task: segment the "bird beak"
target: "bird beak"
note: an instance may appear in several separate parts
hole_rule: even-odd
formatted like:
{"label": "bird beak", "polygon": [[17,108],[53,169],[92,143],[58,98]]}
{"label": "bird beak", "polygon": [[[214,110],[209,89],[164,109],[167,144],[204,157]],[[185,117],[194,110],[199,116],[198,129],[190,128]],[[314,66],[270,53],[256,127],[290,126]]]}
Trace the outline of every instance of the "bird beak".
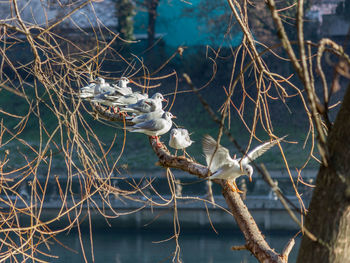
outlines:
{"label": "bird beak", "polygon": [[162,101],[168,102],[168,100],[164,98],[163,97]]}
{"label": "bird beak", "polygon": [[173,115],[172,118],[177,118],[177,117]]}
{"label": "bird beak", "polygon": [[252,174],[250,174],[249,177],[249,181],[252,182]]}

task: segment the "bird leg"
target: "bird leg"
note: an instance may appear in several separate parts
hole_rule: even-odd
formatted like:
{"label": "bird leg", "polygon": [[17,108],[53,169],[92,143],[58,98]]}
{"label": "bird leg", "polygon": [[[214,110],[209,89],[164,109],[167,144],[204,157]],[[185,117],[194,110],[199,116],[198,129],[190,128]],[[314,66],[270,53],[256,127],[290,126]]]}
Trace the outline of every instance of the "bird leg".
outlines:
{"label": "bird leg", "polygon": [[164,147],[163,146],[163,145],[160,141],[158,136],[150,136],[150,138],[155,139],[156,139],[156,144],[158,148]]}
{"label": "bird leg", "polygon": [[234,179],[232,182],[232,186],[229,181],[227,181],[227,185],[233,192],[242,193],[244,192],[240,190],[239,189]]}
{"label": "bird leg", "polygon": [[175,156],[177,156],[177,152],[178,150],[176,148],[175,152]]}
{"label": "bird leg", "polygon": [[114,107],[115,106],[112,106],[113,112],[114,114],[119,113],[120,115],[120,110],[118,106]]}
{"label": "bird leg", "polygon": [[129,117],[127,113],[125,112],[123,112],[119,111],[119,117]]}
{"label": "bird leg", "polygon": [[244,192],[240,190],[237,185],[234,179],[232,183],[236,189],[236,190],[238,193],[242,193]]}
{"label": "bird leg", "polygon": [[183,149],[183,156],[181,157],[186,158],[188,157],[191,161],[192,160],[193,161],[192,157],[187,153],[185,149]]}
{"label": "bird leg", "polygon": [[153,136],[151,137],[156,139],[157,148],[158,147],[159,148],[163,147],[163,145],[160,141],[158,136]]}

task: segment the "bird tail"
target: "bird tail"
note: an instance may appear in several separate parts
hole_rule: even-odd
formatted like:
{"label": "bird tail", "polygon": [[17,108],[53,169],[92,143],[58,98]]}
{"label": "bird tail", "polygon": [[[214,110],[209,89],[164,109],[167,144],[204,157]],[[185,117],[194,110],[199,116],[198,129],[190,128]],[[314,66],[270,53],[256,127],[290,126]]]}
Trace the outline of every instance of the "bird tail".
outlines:
{"label": "bird tail", "polygon": [[132,126],[126,126],[122,128],[128,131],[132,131],[131,132],[136,129]]}

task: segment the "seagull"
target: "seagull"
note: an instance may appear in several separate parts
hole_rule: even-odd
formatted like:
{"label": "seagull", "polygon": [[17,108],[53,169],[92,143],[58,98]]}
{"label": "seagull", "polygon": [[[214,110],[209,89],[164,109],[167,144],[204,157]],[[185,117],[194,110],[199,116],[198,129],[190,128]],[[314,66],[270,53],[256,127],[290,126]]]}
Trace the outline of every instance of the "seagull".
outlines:
{"label": "seagull", "polygon": [[108,92],[110,93],[115,91],[115,89],[107,83],[105,81],[102,77],[98,77],[93,81],[88,84],[90,85],[81,88],[80,91],[79,97],[85,99],[89,99],[93,98],[97,95],[101,94],[102,93]]}
{"label": "seagull", "polygon": [[162,109],[157,109],[159,110],[152,111],[148,113],[146,113],[133,117],[126,117],[128,118],[126,119],[135,124],[142,122],[148,121],[149,120],[161,118],[164,113],[164,110]]}
{"label": "seagull", "polygon": [[134,93],[133,92],[131,88],[126,85],[130,82],[126,77],[122,77],[118,82],[118,84],[112,84],[112,85],[115,90],[115,96],[122,96],[126,95]]}
{"label": "seagull", "polygon": [[189,146],[194,142],[190,139],[189,134],[187,129],[177,128],[173,128],[170,133],[170,135],[169,146],[175,149],[176,149],[175,155],[175,157],[178,149],[184,150],[183,151],[183,155],[185,158],[185,152],[186,154],[185,148],[189,147]]}
{"label": "seagull", "polygon": [[128,84],[130,83],[129,79],[125,77],[121,77],[121,78],[118,83],[119,85],[119,87],[124,88],[128,88],[127,85]]}
{"label": "seagull", "polygon": [[106,92],[95,96],[92,100],[92,102],[93,102],[105,105],[111,107],[115,114],[115,106],[119,110],[121,115],[127,111],[121,110],[120,111],[120,107],[124,107],[131,103],[132,103],[148,98],[148,94],[142,94],[138,92],[136,92],[122,96],[116,94],[112,92]]}
{"label": "seagull", "polygon": [[96,83],[92,82],[93,83],[89,83],[89,85],[81,88],[80,91],[79,97],[83,99],[87,99],[95,97],[94,96],[94,94]]}
{"label": "seagull", "polygon": [[128,94],[117,98],[112,102],[117,106],[121,107],[125,107],[131,104],[134,104],[141,100],[149,98],[147,93],[142,94],[139,92],[133,92],[132,94]]}
{"label": "seagull", "polygon": [[272,147],[278,143],[286,137],[285,136],[276,140],[264,143],[252,150],[246,155],[238,159],[230,157],[229,150],[219,144],[209,135],[205,135],[202,142],[203,150],[209,170],[213,174],[207,178],[210,180],[217,179],[221,179],[232,180],[234,188],[231,187],[233,191],[236,191],[242,193],[242,191],[238,189],[235,180],[239,177],[243,175],[247,175],[252,182],[253,168],[249,163],[259,157]]}
{"label": "seagull", "polygon": [[168,132],[172,126],[172,118],[176,118],[176,116],[174,116],[169,112],[164,112],[161,118],[152,119],[147,121],[136,124],[134,126],[128,127],[126,129],[131,132],[136,132],[143,133],[154,138],[156,138],[158,147],[161,147],[162,145],[159,141],[159,140],[158,136],[162,135]]}
{"label": "seagull", "polygon": [[116,98],[113,98],[113,96],[111,96],[111,92],[103,92],[105,93],[98,94],[94,96],[94,97],[91,101],[95,103],[97,103],[108,106],[114,108],[115,104],[114,102]]}
{"label": "seagull", "polygon": [[140,100],[136,103],[134,104],[130,104],[126,107],[122,109],[124,111],[138,114],[147,113],[158,110],[162,109],[162,101],[166,101],[161,93],[156,93],[150,98]]}
{"label": "seagull", "polygon": [[97,83],[97,79],[95,80],[90,82],[88,86],[83,86],[85,87],[80,88],[80,92],[79,97],[83,99],[86,99],[93,98],[95,94],[95,88]]}
{"label": "seagull", "polygon": [[95,95],[100,94],[106,92],[112,92],[116,90],[110,85],[111,84],[106,83],[105,79],[101,78],[103,77],[98,77],[94,82],[96,83],[94,91]]}

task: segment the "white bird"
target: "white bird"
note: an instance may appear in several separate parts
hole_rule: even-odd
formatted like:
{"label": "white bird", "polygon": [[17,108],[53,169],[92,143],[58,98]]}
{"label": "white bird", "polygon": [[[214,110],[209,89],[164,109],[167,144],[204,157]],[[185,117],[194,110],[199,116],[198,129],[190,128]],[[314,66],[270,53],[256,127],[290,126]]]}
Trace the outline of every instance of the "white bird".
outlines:
{"label": "white bird", "polygon": [[119,87],[124,88],[128,88],[127,85],[128,84],[130,83],[129,79],[125,77],[121,77],[121,78],[118,83],[119,85]]}
{"label": "white bird", "polygon": [[95,103],[97,103],[108,106],[114,108],[115,104],[114,101],[117,99],[111,96],[110,97],[111,92],[106,92],[99,94],[95,95],[91,101]]}
{"label": "white bird", "polygon": [[[106,92],[95,96],[92,100],[92,102],[93,102],[108,106],[114,109],[115,107],[119,108],[120,107],[126,106],[130,103],[136,102],[146,98],[148,98],[148,94],[141,94],[137,92],[131,94],[123,95],[125,96],[116,95],[110,92]],[[127,112],[123,110],[122,110],[122,112]],[[120,109],[117,110],[120,111]]]}
{"label": "white bird", "polygon": [[82,87],[80,90],[79,97],[83,99],[89,99],[94,97],[94,94],[96,83],[89,83],[89,85],[87,86]]}
{"label": "white bird", "polygon": [[166,101],[161,93],[156,93],[150,98],[139,100],[138,102],[134,104],[130,104],[124,108],[123,107],[122,111],[134,113],[139,114],[147,113],[158,110],[162,109],[162,101]]}
{"label": "white bird", "polygon": [[100,94],[106,92],[111,92],[115,91],[115,89],[101,77],[98,77],[95,81],[96,84],[95,87],[94,91],[95,95]]}
{"label": "white bird", "polygon": [[185,157],[186,150],[185,152],[185,148],[189,147],[193,142],[190,138],[189,134],[187,129],[177,128],[173,128],[170,133],[169,146],[175,149],[176,149],[175,155],[176,155],[178,149],[184,150],[183,151]]}
{"label": "white bird", "polygon": [[267,142],[255,148],[242,158],[236,159],[235,157],[231,159],[228,149],[227,149],[219,144],[209,135],[205,135],[203,139],[203,150],[209,170],[213,174],[207,178],[210,180],[217,179],[221,179],[232,180],[234,188],[232,188],[233,191],[242,192],[238,188],[235,181],[237,178],[243,175],[248,175],[250,182],[252,179],[253,171],[253,167],[249,163],[259,157],[276,144],[283,140],[286,136],[273,141]]}
{"label": "white bird", "polygon": [[168,132],[172,126],[172,118],[177,118],[174,116],[169,112],[165,112],[162,116],[161,118],[153,119],[143,122],[133,125],[135,126],[127,127],[126,129],[131,132],[136,132],[143,133],[147,135],[157,139],[157,145],[159,148],[162,144],[159,141],[159,140],[158,136],[162,135]]}
{"label": "white bird", "polygon": [[95,94],[95,88],[97,84],[97,79],[95,80],[90,82],[89,85],[85,86],[81,88],[80,87],[80,92],[79,97],[85,99],[93,98]]}
{"label": "white bird", "polygon": [[88,84],[90,85],[81,88],[80,91],[79,97],[85,99],[89,99],[93,98],[101,93],[110,92],[110,93],[115,91],[116,90],[112,87],[107,83],[106,83],[104,79],[100,77],[98,77],[93,81]]}
{"label": "white bird", "polygon": [[146,113],[133,117],[127,117],[126,119],[135,124],[142,122],[148,121],[149,120],[161,118],[164,113],[164,110],[160,109],[153,111]]}
{"label": "white bird", "polygon": [[146,99],[148,98],[148,94],[146,93],[142,94],[138,92],[134,92],[131,94],[129,94],[116,98],[113,102],[115,106],[124,107],[128,106],[128,105],[137,103],[140,100]]}
{"label": "white bird", "polygon": [[133,92],[131,88],[126,85],[130,82],[126,77],[122,77],[118,82],[118,84],[112,84],[112,85],[115,90],[115,93],[111,96],[122,96],[130,94],[134,93]]}

